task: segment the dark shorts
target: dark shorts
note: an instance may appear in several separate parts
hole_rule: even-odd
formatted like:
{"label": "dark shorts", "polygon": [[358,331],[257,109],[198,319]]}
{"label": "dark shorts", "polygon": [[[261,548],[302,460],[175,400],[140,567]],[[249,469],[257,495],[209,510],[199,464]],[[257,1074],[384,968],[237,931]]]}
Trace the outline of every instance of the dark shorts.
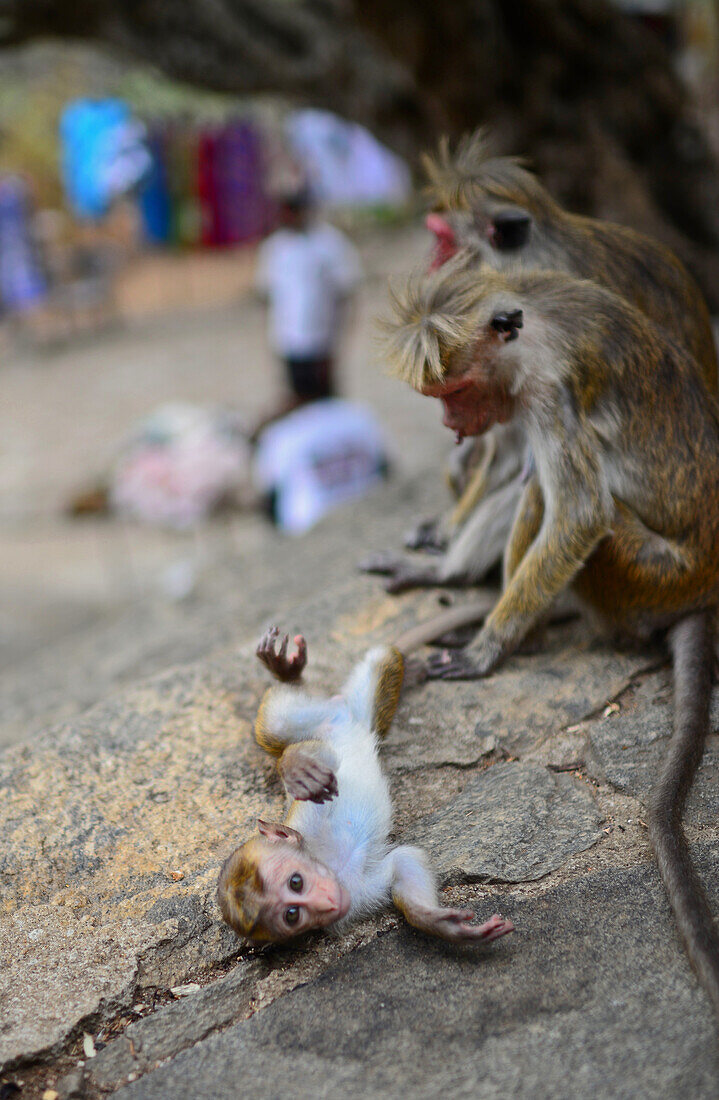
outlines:
{"label": "dark shorts", "polygon": [[323,356],[296,357],[292,356],[285,357],[284,361],[288,376],[288,380],[293,393],[298,397],[304,400],[315,400],[331,397],[335,395],[332,358],[327,355]]}

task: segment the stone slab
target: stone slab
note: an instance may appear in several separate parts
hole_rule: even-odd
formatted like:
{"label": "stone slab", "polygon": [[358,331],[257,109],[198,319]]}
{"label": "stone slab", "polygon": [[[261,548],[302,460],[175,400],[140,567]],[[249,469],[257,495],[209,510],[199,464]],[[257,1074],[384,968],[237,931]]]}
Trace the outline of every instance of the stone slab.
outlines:
{"label": "stone slab", "polygon": [[[351,1097],[355,1100],[413,1097],[430,1100],[443,1095],[488,1100],[632,1100],[636,1098],[714,1100],[719,1082],[719,1052],[712,1012],[679,947],[656,872],[646,865],[594,874],[521,902],[508,897],[501,903],[519,931],[482,952],[460,951],[433,943],[407,929],[382,938],[347,957],[314,982],[287,995],[246,1021],[211,1037],[116,1094],[119,1100],[193,1100],[200,1096],[234,1100],[239,1095],[268,1100]],[[701,869],[709,875],[714,902],[719,898],[716,852],[705,851]]]}
{"label": "stone slab", "polygon": [[414,825],[408,834],[412,842],[426,848],[444,884],[463,882],[518,882],[538,879],[562,865],[569,857],[594,845],[603,835],[600,828],[602,817],[587,785],[567,774],[555,774],[538,764],[507,762],[493,765],[468,783],[461,795],[440,810]]}
{"label": "stone slab", "polygon": [[149,1016],[136,1021],[128,1026],[122,1036],[110,1043],[88,1065],[88,1070],[96,1083],[103,1088],[113,1087],[133,1073],[139,1075],[153,1068],[161,1062],[198,1042],[212,1031],[225,1026],[246,1011],[258,980],[266,970],[261,963],[244,961],[238,964],[229,974]]}
{"label": "stone slab", "polygon": [[[481,682],[428,683],[420,692],[412,692],[401,707],[385,750],[389,758],[406,768],[443,765],[467,766],[480,760],[482,740],[491,735],[512,755],[521,755],[538,740],[584,719],[624,690],[633,678],[656,659],[649,652],[621,653],[591,640],[585,626],[575,622],[550,631],[542,648],[532,655],[515,655],[497,672]],[[432,730],[432,736],[417,735]]]}
{"label": "stone slab", "polygon": [[[650,676],[640,685],[627,705],[616,712],[589,724],[588,733],[594,774],[619,790],[645,800],[659,771],[669,743],[672,719],[671,696],[668,671]],[[687,802],[685,821],[695,825],[715,825],[719,817],[719,691],[715,691],[711,716],[712,735],[708,738],[703,759]]]}

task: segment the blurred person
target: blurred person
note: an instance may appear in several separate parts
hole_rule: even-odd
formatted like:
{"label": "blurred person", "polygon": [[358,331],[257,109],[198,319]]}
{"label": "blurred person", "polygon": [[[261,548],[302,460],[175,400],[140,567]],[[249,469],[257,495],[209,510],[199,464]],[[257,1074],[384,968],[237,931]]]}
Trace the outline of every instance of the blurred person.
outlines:
{"label": "blurred person", "polygon": [[289,393],[279,407],[255,428],[254,438],[272,421],[307,402],[336,396],[335,359],[350,300],[360,280],[361,269],[358,255],[354,247],[338,229],[314,218],[310,195],[305,189],[284,195],[279,208],[280,227],[260,245],[255,281],[256,289],[268,305],[268,335],[271,346],[284,365]]}

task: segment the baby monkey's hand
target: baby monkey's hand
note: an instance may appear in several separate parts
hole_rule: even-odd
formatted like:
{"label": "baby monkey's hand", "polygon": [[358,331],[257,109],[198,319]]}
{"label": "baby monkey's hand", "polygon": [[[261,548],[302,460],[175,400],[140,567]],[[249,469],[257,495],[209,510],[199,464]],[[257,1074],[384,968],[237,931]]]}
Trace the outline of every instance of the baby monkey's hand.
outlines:
{"label": "baby monkey's hand", "polygon": [[294,637],[296,651],[292,656],[288,657],[287,653],[290,637],[286,634],[281,637],[279,649],[275,648],[280,637],[280,632],[278,626],[271,626],[262,637],[256,649],[257,656],[260,660],[277,679],[285,683],[291,683],[299,680],[307,662],[307,646],[304,637],[300,634]]}
{"label": "baby monkey's hand", "polygon": [[288,747],[278,764],[287,792],[294,798],[301,801],[310,801],[321,804],[334,798],[338,792],[337,780],[333,770],[315,756],[303,750],[301,745]]}

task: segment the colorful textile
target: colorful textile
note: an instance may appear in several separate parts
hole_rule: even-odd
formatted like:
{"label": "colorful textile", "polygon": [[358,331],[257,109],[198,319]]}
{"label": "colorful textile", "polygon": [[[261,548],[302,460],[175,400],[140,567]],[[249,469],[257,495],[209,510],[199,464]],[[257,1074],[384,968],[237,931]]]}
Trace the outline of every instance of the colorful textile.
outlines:
{"label": "colorful textile", "polygon": [[0,176],[0,300],[4,308],[19,310],[30,308],[44,298],[47,292],[47,285],[31,230],[32,207],[28,186],[24,180],[16,176]]}
{"label": "colorful textile", "polygon": [[144,143],[144,128],[131,117],[129,109],[121,100],[111,99],[98,100],[82,99],[70,103],[63,111],[60,120],[60,134],[62,150],[62,177],[67,196],[76,213],[81,217],[98,218],[106,213],[113,199],[132,190],[150,168],[150,158]]}

